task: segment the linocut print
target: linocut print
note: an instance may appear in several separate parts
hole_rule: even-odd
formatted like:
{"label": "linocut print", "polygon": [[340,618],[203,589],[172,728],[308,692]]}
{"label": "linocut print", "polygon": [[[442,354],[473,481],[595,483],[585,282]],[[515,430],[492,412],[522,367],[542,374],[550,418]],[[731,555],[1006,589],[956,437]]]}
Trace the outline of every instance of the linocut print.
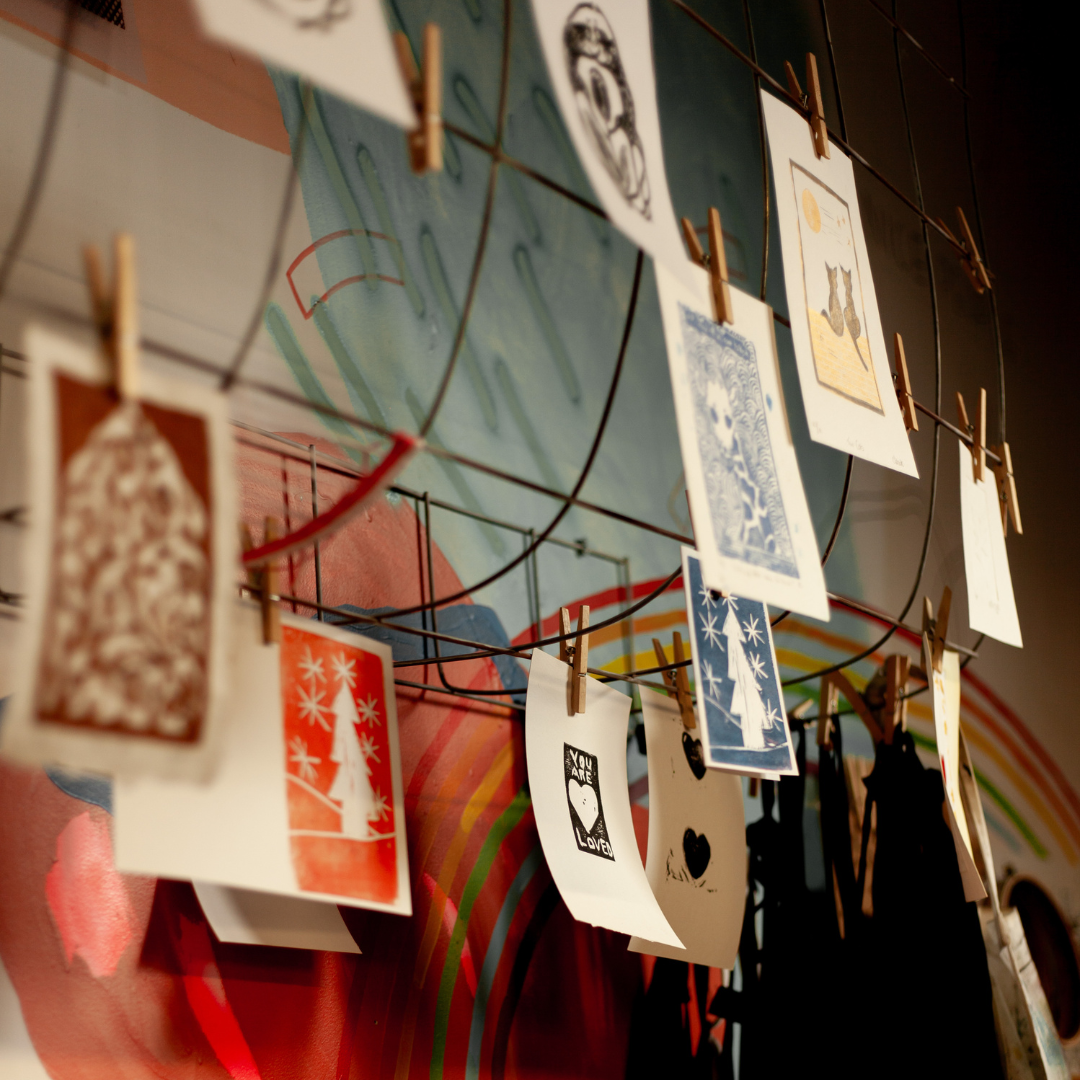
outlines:
{"label": "linocut print", "polygon": [[672,698],[642,687],[641,700],[648,754],[649,828],[646,875],[662,910],[684,945],[682,950],[632,937],[629,950],[727,969],[734,967],[743,919],[747,862],[742,784],[740,777],[705,767],[700,726],[690,732],[685,728],[676,702]]}
{"label": "linocut print", "polygon": [[679,309],[697,435],[714,534],[724,555],[792,577],[798,577],[798,569],[782,498],[753,343],[731,328],[681,303]]}
{"label": "linocut print", "polygon": [[2,734],[5,750],[34,763],[67,765],[113,775],[146,773],[202,779],[212,770],[223,696],[236,541],[230,433],[224,396],[206,388],[144,371],[139,399],[120,401],[111,385],[111,369],[100,353],[33,326],[27,332],[26,351],[31,360],[27,457],[31,515],[26,546],[27,611],[15,706]]}
{"label": "linocut print", "polygon": [[290,853],[300,889],[392,903],[397,893],[397,843],[383,661],[379,655],[291,625],[284,625],[280,652],[285,778],[289,819]]}
{"label": "linocut print", "polygon": [[808,322],[816,375],[820,384],[864,406],[883,413],[868,340],[857,253],[852,232],[850,208],[843,199],[798,164],[790,162],[797,209]]}
{"label": "linocut print", "polygon": [[797,774],[766,604],[730,595],[722,595],[705,586],[697,553],[683,548],[683,570],[697,699],[696,713],[706,737],[706,756],[709,766],[743,772]]}
{"label": "linocut print", "polygon": [[132,737],[192,743],[201,737],[207,705],[212,587],[210,476],[206,424],[201,416],[136,401],[118,403],[112,390],[57,372],[53,374],[59,442],[56,464],[56,514],[36,703],[38,722],[122,733]]}
{"label": "linocut print", "polygon": [[537,648],[531,654],[525,721],[526,761],[534,816],[545,860],[561,896],[574,919],[681,949],[681,944],[652,893],[638,849],[628,791],[626,764],[626,741],[631,699],[613,687],[589,678],[585,713],[570,712],[569,688],[570,666]]}

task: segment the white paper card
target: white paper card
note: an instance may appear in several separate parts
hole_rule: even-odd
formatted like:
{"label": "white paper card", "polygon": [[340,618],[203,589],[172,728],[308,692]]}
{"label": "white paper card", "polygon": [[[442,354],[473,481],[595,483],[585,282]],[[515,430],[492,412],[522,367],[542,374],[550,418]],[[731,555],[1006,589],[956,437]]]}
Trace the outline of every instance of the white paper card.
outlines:
{"label": "white paper card", "polygon": [[229,635],[237,561],[236,507],[232,469],[232,441],[225,396],[204,386],[141,370],[139,400],[119,402],[112,387],[112,370],[99,351],[33,325],[24,338],[29,370],[29,411],[26,434],[28,524],[23,555],[27,607],[20,629],[15,691],[1,734],[3,751],[27,761],[113,775],[157,774],[203,780],[214,767],[224,713]]}
{"label": "white paper card", "polygon": [[953,834],[966,900],[983,900],[987,894],[981,877],[974,862],[971,839],[962,799],[959,771],[960,765],[960,705],[961,693],[959,655],[955,651],[945,649],[942,656],[942,671],[932,671],[933,685],[933,706],[936,740],[950,828]]}
{"label": "white paper card", "polygon": [[691,265],[695,288],[689,289],[658,265],[656,272],[683,463],[702,572],[710,588],[769,603],[827,621],[829,610],[819,553],[787,420],[779,376],[771,309],[737,290],[731,290],[734,324],[718,324],[712,317],[706,271]]}
{"label": "white paper card", "polygon": [[911,476],[918,474],[893,384],[860,215],[851,160],[834,145],[829,159],[817,159],[807,118],[773,96],[761,91],[773,170],[785,282],[793,342],[810,435],[816,441]]}
{"label": "white paper card", "polygon": [[668,697],[642,687],[641,698],[646,734],[649,783],[649,833],[646,873],[656,899],[685,948],[679,949],[632,937],[629,950],[730,970],[734,968],[743,920],[747,881],[747,860],[742,784],[738,776],[707,769],[699,731],[687,732],[676,703]]}
{"label": "white paper card", "polygon": [[412,914],[391,649],[382,643],[308,619],[282,614],[282,644],[263,645],[260,610],[251,604],[236,604],[229,724],[219,769],[210,784],[200,786],[147,779],[117,782],[114,789],[116,863],[122,872],[210,883],[403,914]]}
{"label": "white paper card", "polygon": [[549,73],[564,120],[595,193],[615,226],[656,260],[688,283],[690,264],[683,245],[667,185],[656,96],[648,0],[602,0],[598,3],[579,3],[574,0],[533,0],[532,7]]}
{"label": "white paper card", "polygon": [[1022,648],[1022,640],[1012,585],[996,483],[992,472],[987,467],[984,481],[975,481],[971,453],[958,441],[961,515],[970,627],[1007,644]]}
{"label": "white paper card", "polygon": [[204,882],[194,882],[193,887],[200,904],[218,940],[223,942],[359,954],[360,950],[347,928],[336,905],[261,892],[231,888]]}
{"label": "white paper card", "polygon": [[418,124],[397,59],[379,0],[195,0],[206,34],[290,69],[330,91],[403,128],[412,129]]}
{"label": "white paper card", "polygon": [[570,713],[570,666],[536,648],[532,654],[526,705],[526,746],[528,774],[534,813],[544,855],[561,896],[576,920],[681,949],[681,942],[666,919],[649,886],[636,841],[629,800],[626,764],[626,738],[631,699],[596,680],[588,679],[585,714]]}
{"label": "white paper card", "polygon": [[682,560],[696,695],[695,709],[704,744],[707,764],[711,767],[771,779],[798,774],[766,605],[730,594],[723,596],[709,589],[703,581],[698,553],[683,547]]}

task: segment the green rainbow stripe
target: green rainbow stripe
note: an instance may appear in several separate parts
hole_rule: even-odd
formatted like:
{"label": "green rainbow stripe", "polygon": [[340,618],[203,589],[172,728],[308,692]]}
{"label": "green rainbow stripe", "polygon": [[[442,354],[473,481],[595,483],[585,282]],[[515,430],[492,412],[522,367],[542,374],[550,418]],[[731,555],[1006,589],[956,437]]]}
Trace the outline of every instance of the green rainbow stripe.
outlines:
{"label": "green rainbow stripe", "polygon": [[486,880],[493,862],[503,841],[520,821],[531,804],[530,796],[522,788],[492,826],[483,844],[465,885],[459,905],[457,918],[448,946],[438,993],[434,1023],[434,1034],[430,1075],[433,1080],[442,1080],[450,1008],[472,908]]}

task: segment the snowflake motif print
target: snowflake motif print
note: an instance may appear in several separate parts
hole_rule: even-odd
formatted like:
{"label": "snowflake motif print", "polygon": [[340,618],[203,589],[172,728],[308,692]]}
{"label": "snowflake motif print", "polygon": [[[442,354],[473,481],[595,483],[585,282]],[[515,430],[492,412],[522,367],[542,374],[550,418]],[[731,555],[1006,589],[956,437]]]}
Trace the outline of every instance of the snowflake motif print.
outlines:
{"label": "snowflake motif print", "polygon": [[714,767],[784,771],[792,765],[790,741],[768,619],[768,610],[764,603],[712,592],[703,585],[697,553],[685,552],[686,590],[693,649],[699,687],[699,710],[705,710],[708,762]]}
{"label": "snowflake motif print", "polygon": [[574,836],[579,850],[613,861],[615,857],[608,836],[600,792],[597,757],[564,743],[564,770],[567,796]]}
{"label": "snowflake motif print", "polygon": [[285,625],[281,649],[281,685],[285,742],[285,765],[292,862],[300,889],[391,902],[397,894],[396,849],[392,778],[386,717],[382,660],[378,655],[307,630]]}

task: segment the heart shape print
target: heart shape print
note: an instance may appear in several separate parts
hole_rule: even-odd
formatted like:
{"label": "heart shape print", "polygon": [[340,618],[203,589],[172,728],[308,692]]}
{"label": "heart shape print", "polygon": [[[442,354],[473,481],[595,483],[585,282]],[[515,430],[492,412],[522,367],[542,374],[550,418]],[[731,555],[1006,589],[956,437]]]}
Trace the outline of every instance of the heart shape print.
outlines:
{"label": "heart shape print", "polygon": [[711,857],[711,848],[708,840],[704,834],[699,835],[692,828],[687,828],[684,833],[683,840],[683,850],[687,868],[692,877],[696,880],[702,876],[707,868]]}
{"label": "heart shape print", "polygon": [[682,736],[682,746],[689,766],[694,776],[699,780],[705,776],[706,768],[701,741],[693,738],[684,730]]}
{"label": "heart shape print", "polygon": [[597,795],[595,790],[591,786],[579,784],[576,780],[571,778],[568,782],[568,795],[570,803],[587,833],[591,831],[597,819],[599,811]]}

